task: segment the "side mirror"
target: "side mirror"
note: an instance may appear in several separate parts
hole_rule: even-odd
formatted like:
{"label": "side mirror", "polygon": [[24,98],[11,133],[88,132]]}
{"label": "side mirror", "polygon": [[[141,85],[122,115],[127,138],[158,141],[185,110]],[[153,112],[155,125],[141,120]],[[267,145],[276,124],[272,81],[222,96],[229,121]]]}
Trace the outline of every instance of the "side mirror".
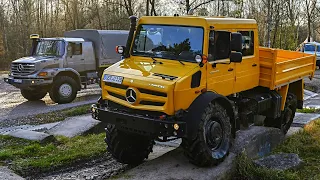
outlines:
{"label": "side mirror", "polygon": [[203,67],[206,62],[207,64],[208,59],[207,56],[203,55],[202,56],[200,55],[196,55],[195,58],[196,62],[199,63],[200,68],[201,67]]}
{"label": "side mirror", "polygon": [[231,51],[242,52],[242,34],[240,33],[231,33]]}
{"label": "side mirror", "polygon": [[239,63],[243,62],[242,61],[242,53],[238,52],[231,52],[230,57],[230,62]]}
{"label": "side mirror", "polygon": [[116,46],[116,52],[119,54],[123,55],[125,51],[125,46]]}

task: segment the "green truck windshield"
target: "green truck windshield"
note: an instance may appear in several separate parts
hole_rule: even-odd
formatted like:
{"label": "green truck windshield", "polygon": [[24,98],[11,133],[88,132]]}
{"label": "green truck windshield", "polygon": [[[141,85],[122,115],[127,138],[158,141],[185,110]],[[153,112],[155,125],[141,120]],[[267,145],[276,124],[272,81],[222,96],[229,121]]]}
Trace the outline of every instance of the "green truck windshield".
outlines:
{"label": "green truck windshield", "polygon": [[196,62],[194,57],[197,55],[202,54],[203,44],[203,34],[204,36],[203,28],[197,27],[176,26],[160,25],[140,25],[137,30],[132,50],[132,55],[145,56],[149,56],[167,59],[172,59],[192,62]]}

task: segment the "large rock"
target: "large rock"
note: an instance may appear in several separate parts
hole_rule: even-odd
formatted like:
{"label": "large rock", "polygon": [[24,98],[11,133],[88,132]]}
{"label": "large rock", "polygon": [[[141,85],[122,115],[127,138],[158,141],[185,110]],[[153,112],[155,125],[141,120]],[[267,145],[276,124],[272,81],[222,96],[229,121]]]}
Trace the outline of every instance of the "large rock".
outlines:
{"label": "large rock", "polygon": [[265,157],[262,158],[254,161],[255,164],[261,167],[277,170],[282,170],[280,171],[291,169],[297,169],[302,163],[302,161],[297,154],[289,153],[279,153],[281,154],[272,155]]}
{"label": "large rock", "polygon": [[16,130],[9,133],[8,134],[8,135],[13,137],[18,138],[34,141],[37,141],[41,143],[46,143],[54,141],[56,139],[51,135],[46,133],[33,131],[25,130],[19,129],[21,130]]}
{"label": "large rock", "polygon": [[25,179],[16,174],[6,167],[2,166],[0,166],[0,179],[3,180],[23,180]]}
{"label": "large rock", "polygon": [[303,127],[312,121],[316,119],[320,118],[320,114],[308,113],[296,113],[293,122],[292,126],[301,127]]}
{"label": "large rock", "polygon": [[137,167],[128,171],[125,175],[119,177],[119,179],[144,180],[172,179],[200,180],[207,180],[226,179],[231,178],[230,176],[235,167],[235,154],[231,153],[229,155],[219,166],[206,168],[201,168],[193,165],[184,157],[182,148],[178,148],[173,150],[158,158],[151,161],[148,161]]}
{"label": "large rock", "polygon": [[291,136],[297,133],[298,133],[304,129],[301,127],[290,127],[290,128],[285,136],[286,138]]}
{"label": "large rock", "polygon": [[120,177],[124,179],[141,179],[152,180],[161,178],[162,179],[182,179],[195,180],[202,179],[206,180],[219,179],[230,179],[236,167],[236,156],[243,152],[245,152],[251,158],[263,156],[271,152],[272,148],[273,148],[282,141],[284,137],[280,130],[275,128],[270,128],[253,126],[245,130],[239,131],[235,140],[234,145],[229,154],[223,162],[217,166],[212,167],[202,168],[192,165],[183,154],[183,150],[179,148],[169,152],[160,157],[150,161],[148,161],[130,170]]}
{"label": "large rock", "polygon": [[269,154],[273,148],[277,146],[278,144],[284,140],[284,136],[283,134],[279,129],[275,128],[271,128],[260,126],[252,126],[246,130],[242,130],[237,132],[236,138],[233,146],[230,151],[238,155],[239,154],[243,152],[245,152],[248,157],[251,158],[262,157]]}
{"label": "large rock", "polygon": [[72,117],[68,118],[52,128],[48,130],[49,134],[65,136],[70,138],[75,136],[88,134],[91,133],[99,133],[104,131],[103,123],[100,122],[102,121],[95,120],[90,116],[92,115],[82,115],[84,116],[80,116]]}

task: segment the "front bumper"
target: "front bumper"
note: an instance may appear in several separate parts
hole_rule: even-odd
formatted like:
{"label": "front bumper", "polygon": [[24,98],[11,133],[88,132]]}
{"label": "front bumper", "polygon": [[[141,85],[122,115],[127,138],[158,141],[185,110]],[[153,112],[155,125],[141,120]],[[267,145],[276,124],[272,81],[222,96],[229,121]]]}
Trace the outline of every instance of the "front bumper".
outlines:
{"label": "front bumper", "polygon": [[51,84],[53,81],[53,79],[51,78],[46,79],[32,78],[28,79],[13,77],[9,76],[8,78],[4,78],[4,80],[5,82],[14,86],[21,89],[33,87],[31,86],[42,86]]}
{"label": "front bumper", "polygon": [[124,112],[116,111],[106,108],[101,108],[99,104],[94,104],[91,108],[92,116],[93,118],[109,124],[113,124],[119,129],[126,131],[140,134],[145,135],[151,135],[156,137],[159,136],[168,137],[172,136],[179,137],[184,137],[186,130],[186,123],[182,121],[176,121],[172,119],[168,120],[164,119],[164,120],[160,119],[152,118],[140,115],[130,114]]}

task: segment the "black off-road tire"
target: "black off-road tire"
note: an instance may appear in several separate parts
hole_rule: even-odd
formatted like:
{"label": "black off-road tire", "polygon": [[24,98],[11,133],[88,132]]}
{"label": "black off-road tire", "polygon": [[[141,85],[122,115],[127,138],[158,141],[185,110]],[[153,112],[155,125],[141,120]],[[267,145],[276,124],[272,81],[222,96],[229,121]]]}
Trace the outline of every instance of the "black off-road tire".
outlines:
{"label": "black off-road tire", "polygon": [[25,99],[26,99],[30,101],[36,101],[41,99],[45,97],[47,93],[47,90],[30,90],[22,89],[20,90],[22,95]]}
{"label": "black off-road tire", "polygon": [[[201,118],[197,134],[195,139],[182,138],[182,146],[185,151],[185,155],[190,161],[192,163],[198,166],[209,166],[216,165],[223,161],[227,155],[228,155],[232,140],[230,118],[225,109],[219,103],[213,102],[207,106],[202,115],[199,119]],[[212,130],[217,129],[217,124],[215,123],[219,123],[218,129],[222,130],[218,134],[222,136],[219,141],[217,136],[212,135]],[[212,143],[214,138],[216,141]],[[212,146],[215,144],[214,149]]]}
{"label": "black off-road tire", "polygon": [[148,158],[148,156],[152,150],[153,146],[155,143],[153,139],[149,137],[131,133],[125,132],[119,130],[113,125],[108,124],[106,130],[106,136],[105,141],[107,144],[107,149],[112,155],[116,160],[122,163],[134,165],[137,165],[143,162],[144,159]]}
{"label": "black off-road tire", "polygon": [[[66,76],[58,76],[54,81],[52,86],[49,92],[50,98],[55,102],[61,104],[72,102],[76,97],[77,93],[77,87],[78,87],[77,83],[73,78]],[[66,96],[64,96],[61,92],[60,94],[60,89],[62,85],[66,85],[71,87],[70,95]]]}
{"label": "black off-road tire", "polygon": [[273,127],[278,128],[285,134],[286,134],[291,126],[292,123],[295,116],[295,114],[297,107],[297,98],[294,94],[290,93],[288,93],[285,104],[284,111],[281,112],[281,116],[278,118],[266,118],[265,121],[265,126],[269,127]]}

